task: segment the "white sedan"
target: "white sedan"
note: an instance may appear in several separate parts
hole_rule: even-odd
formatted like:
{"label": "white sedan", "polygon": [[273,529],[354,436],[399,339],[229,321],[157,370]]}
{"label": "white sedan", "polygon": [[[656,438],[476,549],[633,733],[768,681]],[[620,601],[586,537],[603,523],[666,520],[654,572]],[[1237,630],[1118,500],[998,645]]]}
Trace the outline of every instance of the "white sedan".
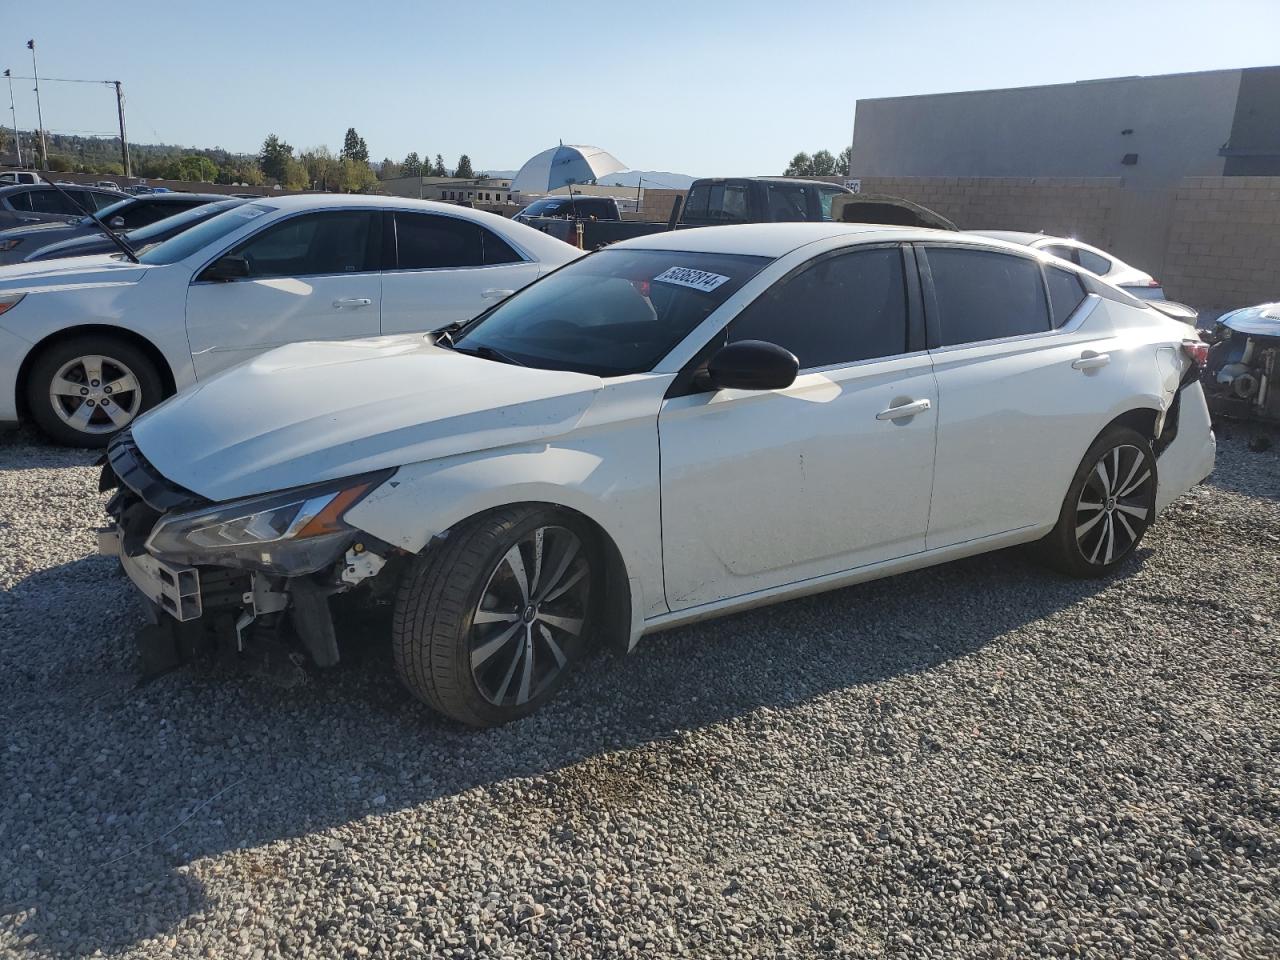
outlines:
{"label": "white sedan", "polygon": [[1140,299],[1162,300],[1166,297],[1161,283],[1150,274],[1120,260],[1113,255],[1075,239],[1035,233],[1012,231],[972,231],[977,235],[1032,247],[1075,264]]}
{"label": "white sedan", "polygon": [[[269,198],[235,207],[131,259],[123,253],[0,267],[0,424],[28,418],[55,440],[72,445],[99,446],[162,398],[267,349],[299,340],[339,340],[389,333],[432,330],[472,317],[547,272],[581,255],[579,249],[493,214],[428,201],[324,194]],[[340,393],[348,386],[338,378],[330,388]]]}
{"label": "white sedan", "polygon": [[1079,577],[1105,576],[1127,560],[1158,513],[1211,471],[1216,448],[1196,371],[1206,349],[1183,325],[1089,275],[1029,249],[954,233],[848,224],[768,224],[679,231],[619,243],[565,266],[468,325],[435,335],[287,346],[204,382],[143,417],[110,445],[103,481],[116,525],[101,540],[178,636],[208,637],[207,616],[233,646],[257,618],[278,636],[283,623],[321,666],[339,657],[326,597],[357,587],[395,598],[393,649],[402,681],[430,706],[467,724],[492,725],[523,715],[549,699],[588,646],[628,650],[649,631],[1014,545],[1033,544],[1057,568]]}

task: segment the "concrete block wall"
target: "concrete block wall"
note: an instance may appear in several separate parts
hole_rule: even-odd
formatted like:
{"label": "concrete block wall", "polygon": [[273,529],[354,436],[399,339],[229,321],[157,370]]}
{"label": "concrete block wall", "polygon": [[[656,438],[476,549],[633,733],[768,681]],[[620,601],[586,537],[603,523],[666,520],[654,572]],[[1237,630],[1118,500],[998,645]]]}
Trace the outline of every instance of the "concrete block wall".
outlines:
{"label": "concrete block wall", "polygon": [[1112,241],[1112,212],[1123,186],[1121,178],[1011,178],[940,177],[934,178],[863,177],[861,181],[861,192],[903,197],[935,210],[965,229],[998,229],[1053,233],[1073,237],[1107,249]]}
{"label": "concrete block wall", "polygon": [[1222,309],[1280,299],[1280,178],[1256,177],[1185,177],[1173,193],[1164,282],[1170,297],[1201,306]]}

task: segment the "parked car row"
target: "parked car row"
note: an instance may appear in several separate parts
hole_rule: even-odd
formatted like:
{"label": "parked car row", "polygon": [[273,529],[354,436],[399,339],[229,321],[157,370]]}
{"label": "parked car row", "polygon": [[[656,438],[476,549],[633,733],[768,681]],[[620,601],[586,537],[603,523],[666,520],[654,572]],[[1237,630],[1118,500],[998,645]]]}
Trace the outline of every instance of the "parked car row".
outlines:
{"label": "parked car row", "polygon": [[124,199],[119,217],[146,223],[158,206],[195,212],[206,204],[225,204],[216,215],[183,223],[175,234],[131,258],[118,253],[0,266],[0,422],[30,418],[48,435],[66,444],[96,446],[168,395],[274,346],[301,340],[345,339],[435,329],[466,319],[581,253],[559,240],[494,215],[426,201],[335,195],[301,195],[246,202],[211,196],[170,194]]}

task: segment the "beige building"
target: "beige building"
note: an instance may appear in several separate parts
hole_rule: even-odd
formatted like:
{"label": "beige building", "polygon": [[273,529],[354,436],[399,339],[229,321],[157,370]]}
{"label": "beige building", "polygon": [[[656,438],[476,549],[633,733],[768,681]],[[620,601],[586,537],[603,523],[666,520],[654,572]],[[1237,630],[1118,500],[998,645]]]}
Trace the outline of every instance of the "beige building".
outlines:
{"label": "beige building", "polygon": [[469,179],[448,177],[429,177],[402,177],[381,181],[382,191],[390,195],[451,202],[468,202],[486,205],[511,203],[510,179],[482,177]]}

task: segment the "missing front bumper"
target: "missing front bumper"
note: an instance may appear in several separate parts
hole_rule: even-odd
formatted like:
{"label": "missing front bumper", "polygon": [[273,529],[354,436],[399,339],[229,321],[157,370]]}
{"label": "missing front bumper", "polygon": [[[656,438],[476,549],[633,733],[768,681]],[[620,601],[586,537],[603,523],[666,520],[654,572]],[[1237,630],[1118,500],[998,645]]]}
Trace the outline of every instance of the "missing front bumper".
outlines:
{"label": "missing front bumper", "polygon": [[193,567],[168,563],[145,553],[131,555],[124,550],[120,531],[113,527],[98,530],[99,554],[118,557],[125,572],[140,592],[180,623],[200,618],[203,612],[199,571]]}

